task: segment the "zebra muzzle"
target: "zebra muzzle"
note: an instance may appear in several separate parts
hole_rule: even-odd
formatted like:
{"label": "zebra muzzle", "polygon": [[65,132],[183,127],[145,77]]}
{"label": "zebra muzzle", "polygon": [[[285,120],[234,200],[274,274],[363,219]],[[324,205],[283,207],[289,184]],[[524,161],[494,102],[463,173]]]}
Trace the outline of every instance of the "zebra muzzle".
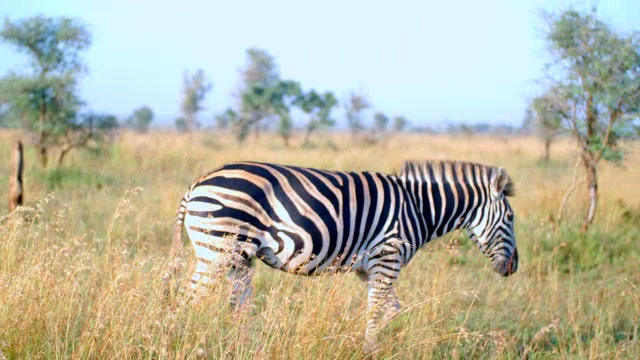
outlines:
{"label": "zebra muzzle", "polygon": [[502,258],[498,259],[494,262],[493,267],[494,271],[498,273],[503,276],[509,276],[517,271],[518,265],[518,254],[516,249],[510,258]]}

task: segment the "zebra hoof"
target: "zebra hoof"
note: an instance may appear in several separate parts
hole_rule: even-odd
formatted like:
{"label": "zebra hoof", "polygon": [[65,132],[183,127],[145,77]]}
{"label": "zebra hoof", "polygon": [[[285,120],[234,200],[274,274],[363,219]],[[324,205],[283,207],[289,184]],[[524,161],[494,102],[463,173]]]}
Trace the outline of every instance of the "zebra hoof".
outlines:
{"label": "zebra hoof", "polygon": [[376,341],[373,339],[367,339],[364,344],[363,347],[363,353],[367,354],[368,355],[372,354],[376,349],[377,347]]}

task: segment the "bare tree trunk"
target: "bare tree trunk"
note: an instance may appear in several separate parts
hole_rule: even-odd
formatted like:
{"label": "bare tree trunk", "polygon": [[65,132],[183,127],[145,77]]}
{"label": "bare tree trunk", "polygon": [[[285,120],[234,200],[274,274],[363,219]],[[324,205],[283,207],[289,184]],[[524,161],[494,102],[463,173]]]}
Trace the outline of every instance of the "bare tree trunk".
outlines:
{"label": "bare tree trunk", "polygon": [[14,165],[12,174],[10,179],[9,198],[9,212],[13,211],[17,206],[21,206],[23,203],[23,170],[24,166],[23,157],[23,146],[20,140],[18,140],[15,145],[14,150]]}
{"label": "bare tree trunk", "polygon": [[255,140],[259,142],[261,130],[260,123],[259,121],[256,121],[254,125],[254,130]]}
{"label": "bare tree trunk", "polygon": [[61,166],[63,163],[64,159],[68,153],[72,148],[73,147],[66,147],[62,149],[58,158],[58,166]]}
{"label": "bare tree trunk", "polygon": [[312,130],[310,126],[307,126],[307,128],[305,132],[305,135],[303,143],[303,147],[306,147],[310,145],[310,138]]}
{"label": "bare tree trunk", "polygon": [[582,227],[582,231],[586,232],[592,223],[595,216],[596,209],[597,205],[597,165],[591,158],[590,154],[583,154],[583,163],[585,167],[587,184],[590,199],[590,203],[585,220]]}
{"label": "bare tree trunk", "polygon": [[43,144],[39,144],[38,147],[38,151],[40,162],[43,168],[46,168],[48,164],[48,158],[47,149]]}
{"label": "bare tree trunk", "polygon": [[550,148],[552,141],[552,139],[548,137],[544,139],[544,144],[545,148],[544,155],[544,162],[547,163],[549,162],[550,158]]}
{"label": "bare tree trunk", "polygon": [[587,184],[590,199],[590,203],[585,220],[582,227],[582,231],[586,232],[593,221],[595,214],[597,202],[597,163],[598,159],[595,158],[590,148],[591,143],[595,137],[596,133],[597,118],[594,105],[593,95],[588,92],[586,109],[587,111],[586,123],[587,127],[587,136],[585,140],[586,142],[583,147],[582,154],[583,163],[585,167]]}

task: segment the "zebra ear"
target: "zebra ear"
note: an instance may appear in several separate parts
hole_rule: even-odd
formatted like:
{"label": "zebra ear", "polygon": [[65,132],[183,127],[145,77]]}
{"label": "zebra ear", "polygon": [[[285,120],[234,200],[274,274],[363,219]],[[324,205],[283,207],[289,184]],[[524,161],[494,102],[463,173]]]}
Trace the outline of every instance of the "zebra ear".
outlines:
{"label": "zebra ear", "polygon": [[493,200],[501,198],[503,195],[510,196],[511,194],[511,181],[506,171],[501,166],[495,173],[491,181],[490,187]]}

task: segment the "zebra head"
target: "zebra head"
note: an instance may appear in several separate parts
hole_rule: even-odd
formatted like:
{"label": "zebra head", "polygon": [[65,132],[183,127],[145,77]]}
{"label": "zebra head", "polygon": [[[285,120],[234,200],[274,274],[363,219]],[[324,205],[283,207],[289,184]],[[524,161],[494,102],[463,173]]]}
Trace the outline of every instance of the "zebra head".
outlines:
{"label": "zebra head", "polygon": [[467,225],[469,237],[487,257],[491,259],[494,271],[504,276],[508,276],[516,272],[518,265],[518,255],[515,238],[514,225],[514,213],[506,197],[514,194],[513,184],[505,170],[501,168],[490,168],[488,172],[489,187],[483,192],[487,195],[476,210],[475,215]]}

